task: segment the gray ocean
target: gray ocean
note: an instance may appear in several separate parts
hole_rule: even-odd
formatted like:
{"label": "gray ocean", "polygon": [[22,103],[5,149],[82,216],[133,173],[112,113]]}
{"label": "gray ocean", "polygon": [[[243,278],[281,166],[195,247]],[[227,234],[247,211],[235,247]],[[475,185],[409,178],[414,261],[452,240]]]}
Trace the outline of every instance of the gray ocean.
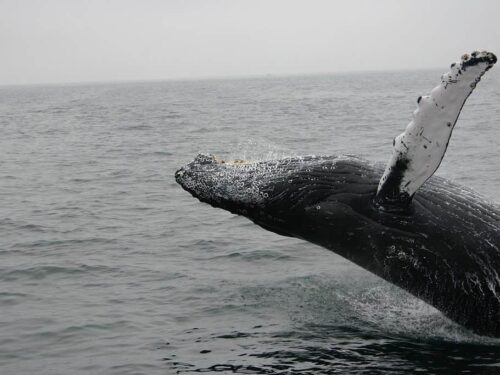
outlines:
{"label": "gray ocean", "polygon": [[[0,374],[120,374],[191,374],[200,373],[289,374],[395,374],[420,372],[426,374],[500,374],[500,340],[476,336],[445,318],[435,309],[329,251],[306,242],[266,232],[248,220],[198,202],[176,184],[173,173],[200,152],[215,154],[224,158],[270,159],[296,155],[358,154],[370,160],[385,161],[390,156],[393,137],[402,132],[410,120],[418,96],[430,92],[444,71],[419,71],[213,80],[0,87]],[[500,202],[500,68],[487,73],[465,106],[438,174],[469,186],[494,201]]]}

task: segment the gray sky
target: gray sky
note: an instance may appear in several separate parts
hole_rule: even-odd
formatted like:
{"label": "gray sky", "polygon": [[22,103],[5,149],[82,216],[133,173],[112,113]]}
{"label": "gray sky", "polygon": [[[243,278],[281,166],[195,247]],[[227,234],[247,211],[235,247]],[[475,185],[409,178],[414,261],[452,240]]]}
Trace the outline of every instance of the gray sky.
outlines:
{"label": "gray sky", "polygon": [[135,0],[0,0],[0,84],[136,80],[308,73],[445,67],[463,53],[478,49],[488,49],[500,55],[500,0],[329,0]]}

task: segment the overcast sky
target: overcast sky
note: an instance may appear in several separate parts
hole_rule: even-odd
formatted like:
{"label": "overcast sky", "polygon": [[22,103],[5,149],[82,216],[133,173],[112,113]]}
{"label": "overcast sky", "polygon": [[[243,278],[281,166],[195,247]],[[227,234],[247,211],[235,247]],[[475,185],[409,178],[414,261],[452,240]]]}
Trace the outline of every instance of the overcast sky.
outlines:
{"label": "overcast sky", "polygon": [[109,0],[0,0],[0,84],[9,84],[136,80],[311,73],[445,67],[463,53],[477,49],[488,49],[500,55],[500,0],[494,0],[328,0]]}

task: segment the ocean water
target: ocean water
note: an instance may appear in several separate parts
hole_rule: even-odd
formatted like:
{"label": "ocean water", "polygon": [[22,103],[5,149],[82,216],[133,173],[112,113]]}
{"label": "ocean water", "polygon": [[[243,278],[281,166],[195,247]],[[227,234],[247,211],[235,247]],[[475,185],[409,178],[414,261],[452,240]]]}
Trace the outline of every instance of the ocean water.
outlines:
{"label": "ocean water", "polygon": [[[438,82],[441,71],[416,71],[238,79],[107,84],[0,87],[0,374],[191,374],[198,373],[301,374],[500,373],[500,340],[477,336],[446,319],[438,311],[338,256],[312,244],[267,232],[245,219],[196,201],[175,183],[174,172],[200,152],[210,152],[222,157],[262,159],[309,154],[359,154],[368,159],[384,161],[390,156],[392,138],[401,132],[410,120],[418,96],[429,92]],[[438,174],[465,184],[494,201],[500,202],[500,74],[494,69],[487,74],[465,106]]]}

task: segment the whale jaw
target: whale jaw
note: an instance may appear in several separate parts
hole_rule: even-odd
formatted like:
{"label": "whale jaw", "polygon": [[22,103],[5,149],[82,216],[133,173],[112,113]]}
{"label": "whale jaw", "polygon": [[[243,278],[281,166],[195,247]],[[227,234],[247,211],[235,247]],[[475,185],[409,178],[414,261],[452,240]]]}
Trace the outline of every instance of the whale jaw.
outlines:
{"label": "whale jaw", "polygon": [[278,234],[306,238],[302,224],[312,209],[316,210],[319,203],[332,200],[339,204],[348,204],[359,205],[353,200],[362,201],[362,206],[370,206],[370,200],[374,196],[382,170],[360,158],[351,156],[308,156],[250,162],[239,160],[228,162],[209,155],[200,154],[190,163],[175,173],[176,181],[187,191],[202,202],[246,217],[261,226]]}

